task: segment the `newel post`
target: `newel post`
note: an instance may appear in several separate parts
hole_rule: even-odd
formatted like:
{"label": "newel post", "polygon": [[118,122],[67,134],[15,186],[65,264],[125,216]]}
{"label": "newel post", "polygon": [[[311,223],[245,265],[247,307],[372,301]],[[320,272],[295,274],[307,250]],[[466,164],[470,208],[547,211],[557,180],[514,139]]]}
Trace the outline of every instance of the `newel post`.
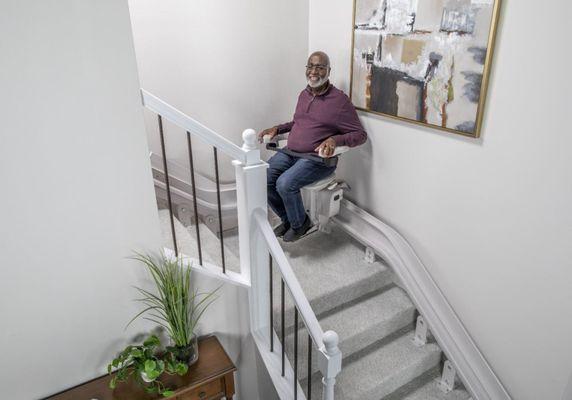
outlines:
{"label": "newel post", "polygon": [[253,217],[254,210],[261,210],[266,214],[267,210],[266,170],[269,165],[260,159],[260,151],[258,147],[256,132],[252,129],[247,129],[242,133],[243,143],[242,149],[247,153],[247,163],[244,164],[236,160],[232,162],[235,167],[237,200],[239,245],[241,275],[252,285],[249,291],[249,305],[251,320],[251,329],[268,336],[269,320],[269,291],[268,250],[262,235],[256,227]]}
{"label": "newel post", "polygon": [[331,331],[326,331],[323,336],[323,340],[325,349],[323,350],[324,357],[320,363],[320,367],[323,377],[322,381],[323,385],[323,395],[322,400],[334,400],[334,390],[336,379],[336,377],[341,370],[342,354],[338,346],[339,338],[335,332]]}

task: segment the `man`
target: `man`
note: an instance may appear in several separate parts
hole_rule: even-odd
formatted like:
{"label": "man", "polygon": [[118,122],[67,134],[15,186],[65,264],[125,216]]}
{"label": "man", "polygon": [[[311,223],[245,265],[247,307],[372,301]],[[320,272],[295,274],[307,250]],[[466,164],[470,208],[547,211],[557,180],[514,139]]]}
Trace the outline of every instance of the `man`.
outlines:
{"label": "man", "polygon": [[[329,57],[323,52],[317,51],[309,57],[306,68],[307,87],[300,93],[294,116],[292,121],[265,130],[259,133],[259,141],[266,135],[273,137],[279,134],[290,132],[286,147],[294,152],[305,153],[317,152],[323,157],[332,157],[337,146],[345,145],[351,147],[358,146],[366,141],[367,135],[360,122],[354,107],[347,96],[328,81],[331,70]],[[322,163],[304,158],[295,157],[278,151],[269,161],[267,180],[268,200],[273,211],[280,217],[282,222],[274,230],[275,234],[287,242],[297,241],[312,228],[312,223],[305,211],[300,192],[300,188],[333,174],[336,167],[329,167]]]}

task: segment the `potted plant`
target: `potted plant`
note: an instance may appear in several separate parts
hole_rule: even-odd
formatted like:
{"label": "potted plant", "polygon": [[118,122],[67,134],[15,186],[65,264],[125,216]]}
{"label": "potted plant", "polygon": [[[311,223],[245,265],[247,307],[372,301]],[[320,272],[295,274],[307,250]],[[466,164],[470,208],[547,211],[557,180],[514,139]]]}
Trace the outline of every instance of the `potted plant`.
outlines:
{"label": "potted plant", "polygon": [[128,345],[108,366],[108,373],[112,374],[112,369],[117,369],[109,384],[110,389],[115,389],[118,382],[126,382],[131,376],[149,393],[157,393],[167,397],[173,394],[172,390],[168,388],[158,379],[163,373],[183,375],[187,373],[188,369],[188,365],[183,362],[176,361],[174,357],[167,356],[165,361],[157,355],[157,351],[161,344],[159,339],[156,335],[151,335],[144,341],[142,345],[136,346]]}
{"label": "potted plant", "polygon": [[137,253],[132,258],[143,263],[150,272],[156,287],[156,293],[136,287],[141,296],[138,300],[146,306],[126,325],[128,326],[135,320],[140,317],[156,323],[166,329],[172,344],[166,347],[166,351],[161,352],[161,342],[157,336],[151,335],[141,346],[127,346],[108,366],[108,371],[111,375],[113,369],[118,369],[108,385],[114,390],[118,382],[125,382],[131,375],[147,392],[161,394],[166,397],[172,395],[173,391],[165,387],[159,378],[163,373],[185,375],[189,366],[198,360],[198,343],[195,329],[199,320],[207,308],[215,299],[215,294],[220,287],[209,293],[202,293],[191,289],[191,269],[185,266],[181,259],[172,260],[162,254],[158,257]]}
{"label": "potted plant", "polygon": [[150,321],[157,323],[166,329],[172,342],[167,348],[168,353],[172,354],[176,360],[191,365],[198,360],[198,343],[195,329],[201,317],[210,304],[216,299],[215,294],[220,287],[209,293],[204,293],[191,289],[191,268],[185,266],[181,259],[169,259],[163,253],[158,257],[137,253],[132,259],[138,260],[146,266],[152,277],[158,293],[153,293],[147,290],[136,287],[142,297],[137,300],[144,304],[145,308],[132,319],[128,325],[141,316]]}

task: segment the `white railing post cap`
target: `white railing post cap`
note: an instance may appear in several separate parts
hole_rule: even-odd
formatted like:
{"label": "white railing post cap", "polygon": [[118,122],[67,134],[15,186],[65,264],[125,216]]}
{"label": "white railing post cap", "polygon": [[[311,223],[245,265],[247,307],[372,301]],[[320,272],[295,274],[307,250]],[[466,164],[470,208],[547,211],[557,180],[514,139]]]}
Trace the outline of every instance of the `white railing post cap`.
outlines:
{"label": "white railing post cap", "polygon": [[326,351],[329,354],[335,353],[338,349],[337,349],[339,341],[339,338],[336,332],[329,330],[331,331],[326,331],[323,336],[323,340]]}
{"label": "white railing post cap", "polygon": [[[342,364],[342,353],[338,347],[339,339],[338,335],[333,331],[325,331],[322,338],[325,348],[323,352],[323,356],[318,361],[320,369],[324,378],[324,384],[328,387],[327,391],[332,391],[332,397],[333,395],[333,386],[335,382],[335,378],[341,370]],[[330,398],[333,400],[333,397]]]}
{"label": "white railing post cap", "polygon": [[257,143],[257,134],[255,130],[253,129],[247,129],[242,132],[243,143],[243,147],[242,145],[243,150],[255,150],[258,148]]}

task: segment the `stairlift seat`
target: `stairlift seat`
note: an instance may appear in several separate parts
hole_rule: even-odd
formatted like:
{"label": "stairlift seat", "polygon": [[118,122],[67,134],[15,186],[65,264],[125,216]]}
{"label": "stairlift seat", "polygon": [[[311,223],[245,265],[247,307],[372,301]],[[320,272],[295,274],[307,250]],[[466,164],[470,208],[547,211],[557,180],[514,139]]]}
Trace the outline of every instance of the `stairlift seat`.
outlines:
{"label": "stairlift seat", "polygon": [[304,186],[303,189],[314,191],[319,191],[324,189],[329,186],[332,182],[334,182],[336,177],[334,173],[333,173],[327,177],[308,185]]}

